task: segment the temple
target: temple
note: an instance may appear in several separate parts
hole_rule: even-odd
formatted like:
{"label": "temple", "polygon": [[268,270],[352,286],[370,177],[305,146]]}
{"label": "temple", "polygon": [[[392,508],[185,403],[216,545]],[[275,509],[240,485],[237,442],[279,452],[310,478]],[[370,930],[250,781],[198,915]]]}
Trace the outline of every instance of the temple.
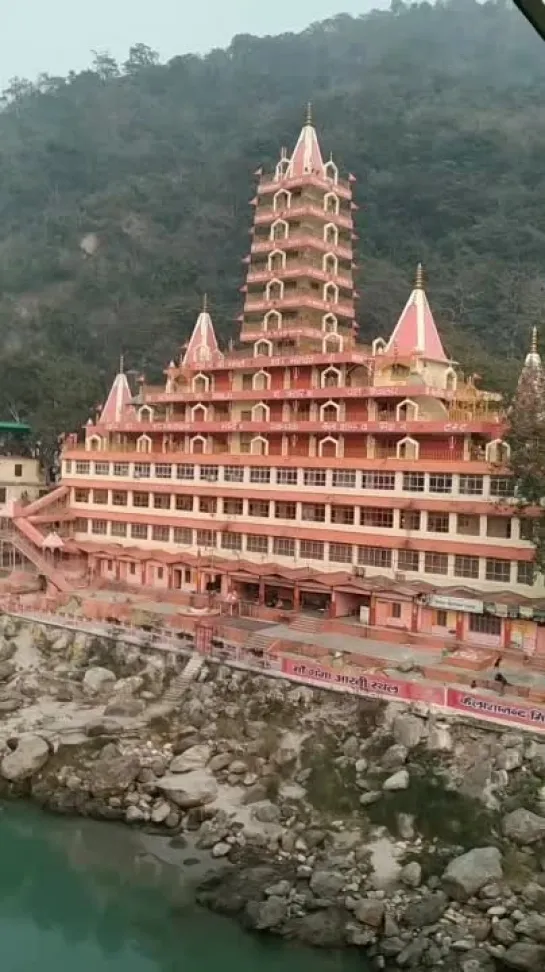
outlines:
{"label": "temple", "polygon": [[[209,305],[205,299],[188,343],[166,369],[164,384],[157,388],[141,380],[132,390],[122,364],[105,403],[80,434],[68,436],[63,444],[61,485],[47,496],[13,511],[13,542],[33,562],[50,590],[142,591],[181,604],[199,595],[248,617],[305,617],[396,640],[432,637],[445,642],[545,650],[545,591],[542,577],[535,575],[528,511],[522,517],[514,499],[504,412],[498,395],[479,389],[476,378],[463,376],[444,348],[425,290],[424,270],[417,266],[413,287],[397,321],[384,322],[384,333],[367,346],[359,342],[355,284],[353,175],[343,178],[331,156],[326,162],[309,112],[291,156],[284,150],[273,172],[258,177],[237,350],[220,349]],[[542,376],[535,338],[521,376],[521,384]]]}

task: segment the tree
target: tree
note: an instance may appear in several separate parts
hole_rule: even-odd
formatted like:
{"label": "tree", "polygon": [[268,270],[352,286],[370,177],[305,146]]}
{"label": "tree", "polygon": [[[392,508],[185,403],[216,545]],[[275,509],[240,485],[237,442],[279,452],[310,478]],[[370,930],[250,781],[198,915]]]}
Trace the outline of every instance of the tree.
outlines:
{"label": "tree", "polygon": [[159,62],[159,54],[148,46],[142,43],[132,46],[129,50],[129,57],[124,63],[123,67],[127,74],[134,74],[146,68],[156,66]]}

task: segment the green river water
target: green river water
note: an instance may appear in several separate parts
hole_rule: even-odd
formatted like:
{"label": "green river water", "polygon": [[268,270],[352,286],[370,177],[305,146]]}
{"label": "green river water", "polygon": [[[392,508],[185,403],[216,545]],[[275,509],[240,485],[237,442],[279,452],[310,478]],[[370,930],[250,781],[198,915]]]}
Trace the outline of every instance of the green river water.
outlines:
{"label": "green river water", "polygon": [[325,954],[246,934],[230,921],[210,914],[192,904],[190,883],[198,865],[184,865],[188,851],[175,850],[167,839],[143,837],[119,826],[46,816],[21,804],[0,807],[0,969],[7,972],[199,972],[365,972],[366,963],[355,953]]}

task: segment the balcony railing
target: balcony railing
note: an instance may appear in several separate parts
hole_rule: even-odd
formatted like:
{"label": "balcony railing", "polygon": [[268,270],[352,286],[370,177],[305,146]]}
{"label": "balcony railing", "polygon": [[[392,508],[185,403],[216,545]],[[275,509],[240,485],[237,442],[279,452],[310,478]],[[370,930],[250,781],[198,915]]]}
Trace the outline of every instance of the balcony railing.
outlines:
{"label": "balcony railing", "polygon": [[299,220],[305,217],[312,217],[324,222],[332,224],[349,230],[353,230],[353,220],[351,216],[341,213],[326,211],[318,205],[307,204],[290,207],[283,209],[276,209],[273,207],[262,207],[257,210],[254,221],[256,225],[265,224],[270,223],[278,219],[289,220]]}

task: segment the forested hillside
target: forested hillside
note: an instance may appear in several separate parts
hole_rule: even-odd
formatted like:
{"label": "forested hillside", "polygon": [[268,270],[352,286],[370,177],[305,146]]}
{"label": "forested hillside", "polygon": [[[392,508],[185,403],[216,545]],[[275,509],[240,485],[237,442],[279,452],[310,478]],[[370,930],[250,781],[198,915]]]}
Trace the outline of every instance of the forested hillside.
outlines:
{"label": "forested hillside", "polygon": [[512,385],[532,324],[545,320],[545,47],[511,4],[464,1],[406,6],[395,0],[391,12],[376,12],[354,19],[342,15],[297,34],[266,38],[236,37],[228,50],[213,50],[207,57],[179,56],[163,66],[145,45],[136,45],[123,66],[100,54],[90,70],[65,78],[41,77],[35,84],[15,79],[5,93],[0,121],[0,418],[11,404],[46,432],[77,427],[104,395],[122,349],[128,366],[155,378],[188,334],[206,289],[220,335],[235,336],[250,222],[255,168],[274,164],[280,145],[292,145],[303,121],[305,103],[311,99],[323,149],[357,177],[361,335],[366,338],[389,333],[406,299],[418,259],[426,265],[429,294],[450,353],[502,390]]}

